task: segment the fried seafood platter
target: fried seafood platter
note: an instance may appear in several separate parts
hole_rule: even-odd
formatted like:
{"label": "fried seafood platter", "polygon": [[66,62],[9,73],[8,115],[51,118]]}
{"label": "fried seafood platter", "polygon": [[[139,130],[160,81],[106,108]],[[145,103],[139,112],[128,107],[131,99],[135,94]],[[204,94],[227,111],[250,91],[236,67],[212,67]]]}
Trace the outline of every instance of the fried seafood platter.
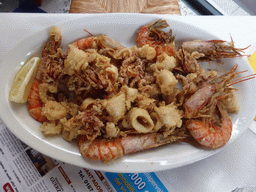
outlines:
{"label": "fried seafood platter", "polygon": [[[235,48],[233,40],[229,42],[213,39],[182,39],[177,46],[178,33],[172,27],[172,23],[162,19],[157,19],[139,26],[133,36],[135,41],[129,42],[129,46],[120,41],[116,40],[114,35],[94,34],[87,27],[84,36],[63,45],[62,40],[65,36],[60,27],[54,26],[49,29],[47,40],[40,50],[40,62],[31,83],[27,100],[26,108],[31,118],[30,121],[36,121],[43,138],[47,140],[57,138],[63,140],[66,146],[70,145],[74,148],[78,148],[79,152],[87,162],[109,162],[114,163],[120,159],[154,150],[154,157],[159,150],[186,145],[208,152],[218,150],[227,144],[231,138],[233,129],[232,114],[238,115],[241,108],[237,94],[241,91],[236,88],[237,84],[244,84],[255,76],[240,70],[239,63],[225,65],[225,58],[235,60],[244,56],[244,48]],[[225,71],[210,69],[214,65],[225,66]]]}

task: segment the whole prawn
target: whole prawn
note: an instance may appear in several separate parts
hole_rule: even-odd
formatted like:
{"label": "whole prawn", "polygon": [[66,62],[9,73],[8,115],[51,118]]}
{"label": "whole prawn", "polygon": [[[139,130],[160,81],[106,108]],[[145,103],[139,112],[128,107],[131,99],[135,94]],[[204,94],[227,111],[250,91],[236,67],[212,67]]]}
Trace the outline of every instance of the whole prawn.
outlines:
{"label": "whole prawn", "polygon": [[41,100],[40,101],[39,90],[39,85],[41,84],[42,80],[42,73],[45,69],[45,64],[47,61],[48,56],[55,55],[57,52],[57,50],[60,46],[62,37],[61,36],[60,31],[61,30],[56,27],[52,27],[50,31],[49,32],[50,39],[49,40],[45,45],[42,51],[42,55],[38,69],[36,73],[36,76],[34,82],[33,82],[29,93],[28,100],[28,110],[30,115],[36,120],[40,122],[48,121],[47,120],[47,118],[41,114],[42,110],[42,106],[43,104]]}
{"label": "whole prawn", "polygon": [[174,43],[175,38],[176,37],[172,36],[172,31],[168,32],[170,33],[166,33],[163,31],[158,30],[161,29],[165,28],[169,26],[166,21],[167,20],[161,20],[161,19],[142,27],[139,31],[137,37],[136,42],[138,47],[141,47],[147,44],[152,47],[155,48],[156,52],[156,56],[160,55],[165,52],[166,54],[170,56],[174,56],[175,54],[175,41]]}
{"label": "whole prawn", "polygon": [[[165,20],[161,20],[161,19],[144,26],[139,30],[136,41],[138,47],[141,47],[147,44],[152,47],[156,50],[157,56],[164,52],[170,56],[174,56],[176,52],[175,49],[175,41],[174,43],[175,38],[172,34],[172,32],[166,33],[159,30],[165,28],[169,26]],[[245,56],[241,53],[250,46],[243,48],[235,48],[232,38],[230,44],[223,40],[199,40],[187,41],[183,42],[179,49],[183,49],[189,53],[196,52],[203,53],[205,56],[199,59],[203,60],[215,60],[219,61],[222,58],[231,58]]]}
{"label": "whole prawn", "polygon": [[181,141],[185,139],[185,136],[171,136],[164,138],[162,134],[156,133],[150,133],[152,134],[136,135],[129,135],[125,137],[112,140],[102,139],[98,138],[92,141],[88,140],[85,135],[80,136],[79,141],[79,149],[81,154],[86,157],[90,159],[106,161],[111,160],[122,157],[124,155],[129,154],[148,149],[157,147],[165,144],[170,143],[177,141]]}
{"label": "whole prawn", "polygon": [[214,95],[215,93],[219,93],[222,88],[228,87],[229,82],[234,78],[237,76],[236,70],[238,66],[239,65],[234,65],[230,71],[226,73],[219,77],[215,78],[209,80],[200,87],[184,104],[185,114],[184,116],[187,118],[196,118],[201,109],[202,110]]}
{"label": "whole prawn", "polygon": [[94,36],[91,34],[90,34],[91,36],[90,37],[82,38],[72,43],[72,45],[73,45],[79,49],[83,50],[90,49],[107,48],[115,50],[125,48],[123,45],[113,39],[108,36],[104,35]]}
{"label": "whole prawn", "polygon": [[[197,141],[202,145],[209,148],[217,148],[221,147],[226,144],[229,140],[232,132],[232,122],[228,114],[227,110],[223,107],[224,105],[220,99],[224,97],[226,93],[226,89],[231,85],[253,78],[255,78],[255,74],[240,78],[236,80],[231,81],[239,73],[236,70],[238,65],[234,65],[230,71],[226,73],[219,77],[209,80],[198,89],[184,104],[185,113],[184,116],[188,120],[185,120],[185,124],[190,133],[194,138]],[[199,113],[208,105],[211,109],[211,114],[208,114],[208,117]]]}
{"label": "whole prawn", "polygon": [[230,44],[223,40],[210,40],[206,41],[200,40],[195,40],[191,41],[187,41],[183,42],[180,48],[189,53],[196,52],[202,53],[205,55],[199,59],[204,60],[217,60],[217,61],[223,58],[230,58],[239,57],[243,56],[242,51],[248,48],[248,47],[242,49],[240,48],[236,48],[235,49],[233,39]]}

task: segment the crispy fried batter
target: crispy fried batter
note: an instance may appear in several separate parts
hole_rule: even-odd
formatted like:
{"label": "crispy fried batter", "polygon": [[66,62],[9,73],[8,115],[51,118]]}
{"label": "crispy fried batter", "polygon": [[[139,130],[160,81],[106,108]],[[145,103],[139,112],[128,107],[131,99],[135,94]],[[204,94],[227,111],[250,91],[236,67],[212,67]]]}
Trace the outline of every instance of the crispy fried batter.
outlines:
{"label": "crispy fried batter", "polygon": [[68,112],[66,108],[63,106],[62,105],[62,104],[55,101],[47,101],[42,109],[42,114],[47,117],[48,120],[59,120],[67,116]]}
{"label": "crispy fried batter", "polygon": [[[81,50],[71,44],[65,57],[60,49],[53,55],[45,57],[42,73],[43,81],[40,86],[39,91],[40,98],[43,103],[42,113],[49,121],[42,124],[41,129],[45,135],[62,134],[63,138],[68,141],[72,141],[80,135],[85,135],[87,139],[92,141],[99,137],[103,138],[112,139],[119,137],[124,137],[130,134],[142,134],[137,130],[145,130],[140,127],[151,127],[145,131],[152,133],[160,133],[165,137],[179,137],[183,134],[184,138],[189,136],[182,126],[183,120],[183,105],[187,98],[197,91],[202,84],[212,78],[218,75],[216,71],[211,71],[207,72],[198,64],[198,59],[205,55],[197,52],[189,53],[180,49],[175,56],[169,56],[165,53],[157,56],[155,49],[147,45],[139,48],[135,46],[131,48],[127,48],[121,47],[117,49],[113,49],[105,46],[95,46],[98,48],[92,48]],[[232,89],[222,98],[227,100],[226,106],[229,111],[237,111],[238,107],[233,89]],[[182,85],[182,89],[176,88],[179,81]],[[134,109],[142,114],[137,116]],[[209,114],[212,112],[204,110]],[[144,118],[143,115],[147,114]]]}
{"label": "crispy fried batter", "polygon": [[55,122],[43,122],[43,123],[40,127],[41,131],[42,129],[43,134],[47,135],[51,135],[60,134],[62,129],[62,127],[60,123],[57,124],[57,126]]}

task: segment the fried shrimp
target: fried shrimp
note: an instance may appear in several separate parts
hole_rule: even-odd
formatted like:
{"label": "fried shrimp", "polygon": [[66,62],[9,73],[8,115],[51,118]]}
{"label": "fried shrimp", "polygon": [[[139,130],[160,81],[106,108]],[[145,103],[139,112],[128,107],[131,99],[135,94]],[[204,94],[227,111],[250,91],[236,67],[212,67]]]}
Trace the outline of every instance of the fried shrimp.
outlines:
{"label": "fried shrimp", "polygon": [[[223,76],[213,78],[204,83],[184,104],[185,111],[185,115],[183,115],[187,118],[194,118],[198,116],[200,112],[206,105],[211,106],[216,102],[217,102],[218,98],[218,96],[221,100],[223,95],[224,96],[229,93],[226,92],[230,85],[233,84],[250,79],[251,77],[251,76],[246,76],[241,79],[238,80],[240,81],[232,81],[232,79],[234,79],[238,73],[236,70],[238,66],[239,65],[234,65],[230,71],[222,75]],[[213,103],[209,104],[209,102],[210,101]],[[254,76],[252,76],[252,78],[254,78]]]}
{"label": "fried shrimp", "polygon": [[157,56],[163,54],[161,53],[165,53],[170,56],[176,55],[175,54],[175,45],[174,41],[175,37],[173,35],[172,37],[172,32],[166,33],[162,31],[158,30],[165,28],[169,26],[165,20],[159,20],[157,21],[144,26],[139,30],[136,41],[138,47],[141,47],[145,45],[148,45],[154,48],[155,48]]}
{"label": "fried shrimp", "polygon": [[196,52],[204,54],[204,56],[200,59],[213,60],[219,60],[222,58],[230,58],[239,57],[243,56],[242,51],[248,48],[246,48],[240,49],[242,48],[236,48],[235,49],[233,40],[229,45],[226,41],[220,40],[210,40],[206,41],[200,40],[194,40],[192,41],[186,41],[182,43],[181,48],[182,49],[190,53]]}
{"label": "fried shrimp", "polygon": [[[189,120],[185,120],[186,126],[195,140],[196,140],[203,146],[210,148],[217,148],[221,147],[226,144],[229,140],[231,136],[232,130],[232,122],[224,103],[227,103],[224,98],[230,95],[230,85],[238,83],[247,80],[251,78],[251,76],[247,76],[243,77],[238,80],[233,80],[236,76],[238,74],[237,69],[237,65],[235,65],[230,71],[226,73],[219,77],[211,79],[206,82],[184,103],[185,113],[184,117]],[[230,97],[234,97],[234,92],[232,92]]]}
{"label": "fried shrimp", "polygon": [[90,159],[106,161],[111,160],[122,157],[124,155],[125,155],[138,152],[144,150],[157,147],[163,145],[184,139],[186,137],[180,136],[170,136],[166,138],[165,138],[160,134],[154,133],[155,134],[133,135],[121,138],[112,140],[102,139],[96,139],[93,141],[88,140],[85,136],[81,136],[79,139],[79,149],[82,155]]}
{"label": "fried shrimp", "polygon": [[205,120],[193,119],[189,120],[186,122],[186,126],[189,131],[196,141],[198,141],[202,146],[214,149],[224,146],[229,140],[231,136],[232,132],[232,123],[231,119],[226,110],[226,109],[223,108],[222,104],[218,104],[218,106],[217,107],[220,115],[219,116],[220,121],[216,122],[209,118],[203,119]]}
{"label": "fried shrimp", "polygon": [[109,48],[111,51],[124,48],[126,48],[118,42],[108,36],[104,35],[100,35],[98,36],[93,36],[85,38],[80,39],[73,43],[71,44],[73,45],[79,49],[84,50],[88,49],[92,49]]}
{"label": "fried shrimp", "polygon": [[40,100],[39,91],[39,81],[37,80],[35,80],[31,87],[30,92],[28,98],[28,110],[31,116],[36,120],[40,122],[48,121],[46,117],[42,115],[42,101]]}

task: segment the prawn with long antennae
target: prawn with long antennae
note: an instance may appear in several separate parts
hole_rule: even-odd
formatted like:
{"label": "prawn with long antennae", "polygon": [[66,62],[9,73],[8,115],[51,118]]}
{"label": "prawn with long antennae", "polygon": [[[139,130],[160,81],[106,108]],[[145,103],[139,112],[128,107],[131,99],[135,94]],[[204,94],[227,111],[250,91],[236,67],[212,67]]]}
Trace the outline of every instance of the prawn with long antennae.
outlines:
{"label": "prawn with long antennae", "polygon": [[125,48],[123,45],[106,35],[101,35],[95,36],[89,32],[90,31],[85,30],[90,36],[91,37],[82,38],[72,43],[72,45],[73,45],[79,49],[83,50],[90,49],[107,48],[115,50]]}
{"label": "prawn with long antennae", "polygon": [[[225,108],[222,100],[225,96],[226,89],[233,85],[250,79],[255,78],[255,74],[243,77],[233,80],[238,74],[243,72],[236,72],[237,66],[239,65],[234,65],[230,71],[226,73],[219,77],[215,78],[209,80],[205,83],[185,102],[184,106],[185,112],[184,117],[188,119],[185,120],[185,124],[191,135],[202,145],[209,148],[218,148],[226,144],[229,140],[231,136],[232,130],[232,123],[231,119],[228,114],[227,110]],[[199,113],[208,105],[211,100],[215,103],[210,104],[214,113],[206,117]],[[215,97],[217,99],[211,99]]]}
{"label": "prawn with long antennae", "polygon": [[180,48],[189,53],[195,52],[199,52],[205,55],[199,59],[204,60],[214,60],[218,61],[222,59],[223,58],[231,58],[244,56],[243,51],[247,49],[249,46],[245,48],[236,48],[235,49],[233,40],[231,36],[231,42],[227,44],[227,41],[221,40],[207,40],[209,41],[199,40],[187,41],[183,42]]}
{"label": "prawn with long antennae", "polygon": [[234,65],[231,70],[228,72],[219,77],[211,79],[206,82],[184,103],[185,115],[186,118],[191,118],[196,117],[199,111],[203,109],[213,96],[215,96],[215,93],[219,93],[222,90],[229,87],[230,86],[250,79],[255,78],[255,74],[254,74],[236,79],[232,81],[236,76],[238,74],[242,72],[236,72],[238,65]]}
{"label": "prawn with long antennae", "polygon": [[148,45],[156,50],[156,56],[160,55],[163,53],[165,53],[170,56],[174,56],[176,52],[175,49],[175,38],[172,34],[171,30],[169,33],[159,30],[165,28],[169,26],[166,21],[167,20],[161,20],[161,19],[149,24],[144,26],[139,30],[136,41],[138,47],[141,47],[145,45]]}
{"label": "prawn with long antennae", "polygon": [[[147,44],[152,47],[156,49],[156,56],[157,56],[165,52],[168,56],[174,56],[176,52],[175,49],[175,36],[172,35],[172,29],[169,33],[159,30],[165,28],[169,26],[166,20],[161,20],[161,19],[141,27],[138,33],[136,41],[138,47],[141,47]],[[185,51],[189,53],[196,52],[203,53],[204,57],[199,58],[202,60],[213,60],[218,61],[224,58],[231,58],[244,56],[243,51],[249,47],[243,48],[235,48],[233,40],[231,36],[231,42],[229,43],[223,40],[197,40],[187,41],[183,42],[179,49],[183,49]]]}
{"label": "prawn with long antennae", "polygon": [[232,132],[232,122],[230,116],[229,116],[227,111],[223,106],[221,103],[217,104],[218,116],[219,120],[217,121],[210,118],[206,118],[192,119],[185,121],[185,125],[194,139],[203,146],[209,148],[215,149],[224,146],[229,140],[231,136]]}
{"label": "prawn with long antennae", "polygon": [[125,137],[110,140],[106,139],[102,139],[98,138],[92,141],[88,140],[85,135],[81,135],[79,139],[79,148],[81,155],[90,159],[106,161],[116,159],[122,157],[123,155],[135,153],[144,150],[161,146],[166,144],[171,143],[178,141],[183,141],[186,137],[186,135],[171,135],[167,137],[163,137],[163,135],[159,133],[149,133],[151,134],[135,135],[129,135]]}

